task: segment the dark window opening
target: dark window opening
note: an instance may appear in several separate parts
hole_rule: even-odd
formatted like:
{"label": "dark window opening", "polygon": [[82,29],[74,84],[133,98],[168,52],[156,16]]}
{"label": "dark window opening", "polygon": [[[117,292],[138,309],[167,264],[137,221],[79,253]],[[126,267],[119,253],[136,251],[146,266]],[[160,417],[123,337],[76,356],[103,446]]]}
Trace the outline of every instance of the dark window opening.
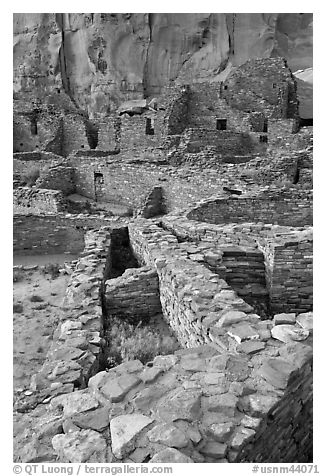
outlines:
{"label": "dark window opening", "polygon": [[216,120],[216,129],[219,130],[226,130],[227,128],[227,119],[222,118],[224,119],[219,118],[219,119]]}
{"label": "dark window opening", "polygon": [[267,143],[268,141],[268,137],[266,135],[262,136],[262,134],[259,138],[259,141],[262,143]]}
{"label": "dark window opening", "polygon": [[20,143],[20,146],[23,146],[23,143]]}
{"label": "dark window opening", "polygon": [[31,120],[31,133],[32,135],[36,135],[38,134],[37,125],[37,121],[36,117],[32,117]]}
{"label": "dark window opening", "polygon": [[298,167],[297,166],[295,173],[293,177],[293,184],[297,184],[299,181],[300,175],[300,171]]}
{"label": "dark window opening", "polygon": [[86,135],[89,147],[93,150],[97,148],[98,142],[98,134],[99,126],[86,119],[85,124]]}
{"label": "dark window opening", "polygon": [[94,172],[94,180],[96,184],[103,184],[104,182],[104,178],[102,173],[100,172]]}
{"label": "dark window opening", "polygon": [[153,125],[152,120],[151,118],[146,118],[146,125],[145,134],[148,135],[154,135],[154,129]]}
{"label": "dark window opening", "polygon": [[84,145],[81,145],[82,150],[84,147]]}
{"label": "dark window opening", "polygon": [[224,85],[224,90],[227,90],[228,88],[228,86],[226,85]]}
{"label": "dark window opening", "polygon": [[300,118],[299,123],[299,128],[304,127],[314,126],[313,125],[313,118]]}
{"label": "dark window opening", "polygon": [[276,83],[273,83],[272,87],[275,89],[276,87]]}
{"label": "dark window opening", "polygon": [[266,119],[265,118],[263,128],[263,132],[266,133],[268,132],[268,120]]}

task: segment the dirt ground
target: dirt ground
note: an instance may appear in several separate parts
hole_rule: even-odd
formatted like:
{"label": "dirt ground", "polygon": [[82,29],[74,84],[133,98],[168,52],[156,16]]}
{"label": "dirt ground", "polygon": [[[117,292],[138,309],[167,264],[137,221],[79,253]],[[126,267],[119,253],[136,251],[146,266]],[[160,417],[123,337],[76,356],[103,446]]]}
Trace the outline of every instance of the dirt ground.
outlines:
{"label": "dirt ground", "polygon": [[[59,320],[60,310],[69,278],[68,274],[61,274],[55,278],[54,273],[42,271],[43,266],[36,266],[37,257],[32,257],[35,263],[14,268],[13,305],[13,373],[14,393],[18,394],[29,389],[30,377],[41,368],[52,340],[52,336]],[[35,267],[37,269],[26,269]]]}

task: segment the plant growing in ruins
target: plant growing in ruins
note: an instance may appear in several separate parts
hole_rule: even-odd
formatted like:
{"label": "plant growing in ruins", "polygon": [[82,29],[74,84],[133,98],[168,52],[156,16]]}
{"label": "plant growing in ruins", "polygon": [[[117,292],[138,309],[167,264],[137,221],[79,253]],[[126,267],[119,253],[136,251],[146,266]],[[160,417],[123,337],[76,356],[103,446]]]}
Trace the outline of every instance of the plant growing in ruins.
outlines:
{"label": "plant growing in ruins", "polygon": [[56,263],[54,263],[56,264],[50,263],[43,266],[42,271],[43,274],[50,274],[51,278],[52,279],[53,279],[57,278],[60,274],[60,265]]}
{"label": "plant growing in ruins", "polygon": [[[109,345],[107,361],[109,368],[117,365],[124,361],[135,359],[139,360],[144,364],[153,360],[156,355],[165,355],[173,353],[178,347],[174,340],[166,337],[162,337],[158,331],[148,326],[144,326],[142,321],[135,326],[125,321],[113,317],[108,335],[108,339]],[[144,344],[146,341],[146,347]]]}
{"label": "plant growing in ruins", "polygon": [[23,305],[19,303],[14,303],[13,306],[13,312],[16,313],[22,313],[23,311]]}
{"label": "plant growing in ruins", "polygon": [[30,301],[33,302],[42,302],[44,301],[42,297],[38,295],[33,295],[30,297]]}
{"label": "plant growing in ruins", "polygon": [[25,184],[29,186],[35,185],[36,182],[40,175],[40,169],[37,167],[32,167],[31,169],[25,172],[26,173],[22,175],[21,180],[22,184]]}
{"label": "plant growing in ruins", "polygon": [[16,283],[22,281],[24,278],[24,273],[22,271],[18,270],[14,270],[13,273],[13,280],[14,284],[16,281]]}

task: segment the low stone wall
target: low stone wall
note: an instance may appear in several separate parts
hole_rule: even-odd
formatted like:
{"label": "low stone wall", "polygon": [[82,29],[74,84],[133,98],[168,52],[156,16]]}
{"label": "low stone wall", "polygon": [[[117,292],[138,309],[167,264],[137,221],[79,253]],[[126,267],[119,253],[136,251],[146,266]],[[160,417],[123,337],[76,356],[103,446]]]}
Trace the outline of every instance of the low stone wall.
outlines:
{"label": "low stone wall", "polygon": [[110,279],[105,282],[105,296],[107,313],[111,316],[127,317],[136,323],[145,319],[145,320],[162,312],[159,294],[158,276],[155,270],[149,267],[143,267],[141,268],[132,268],[125,271],[122,276],[114,279]]}
{"label": "low stone wall", "polygon": [[160,186],[155,186],[151,192],[145,198],[144,202],[141,207],[138,213],[139,216],[145,218],[151,218],[159,215],[164,214],[165,210],[163,192],[163,188]]}
{"label": "low stone wall", "polygon": [[39,211],[47,212],[52,213],[64,211],[66,209],[66,205],[64,197],[61,191],[55,190],[40,189],[25,187],[19,187],[13,190],[13,200],[14,206],[20,206],[28,208],[33,208]]}
{"label": "low stone wall", "polygon": [[87,230],[98,228],[106,223],[110,223],[110,220],[80,215],[60,214],[34,214],[14,215],[13,220],[13,248],[14,254],[31,254],[29,255],[65,253],[79,254],[84,249],[84,235]]}
{"label": "low stone wall", "polygon": [[215,342],[215,337],[210,328],[215,324],[213,318],[203,326],[202,319],[209,314],[217,319],[221,312],[231,308],[244,314],[253,311],[252,307],[243,301],[227,284],[224,280],[187,256],[186,250],[179,248],[177,241],[173,236],[155,225],[140,221],[135,224],[129,224],[129,230],[130,244],[139,261],[156,267],[159,279],[160,296],[164,318],[168,322],[181,344],[185,347],[192,347],[206,343]]}
{"label": "low stone wall", "polygon": [[266,258],[267,281],[270,298],[270,307],[272,313],[285,312],[306,312],[312,310],[313,302],[313,246],[312,229],[299,232],[294,231],[286,234],[278,235],[276,234],[272,240],[261,242],[261,246],[264,251]]}
{"label": "low stone wall", "polygon": [[[224,268],[227,269],[227,263],[223,261],[223,248],[226,244],[252,250],[255,255],[262,252],[264,256],[266,287],[269,297],[269,313],[274,314],[280,312],[304,312],[312,310],[313,296],[312,227],[298,228],[248,223],[242,224],[214,225],[188,220],[181,216],[168,216],[161,219],[163,227],[176,235],[179,240],[188,240],[199,242],[199,247],[194,249],[201,253],[200,248],[204,249],[208,246],[212,248],[208,260],[212,262],[216,272],[228,282],[248,302],[254,304],[255,300],[251,301],[252,294],[242,294],[242,289],[237,287],[237,283],[228,280]],[[265,300],[265,286],[257,288],[258,296]],[[248,274],[244,281],[250,283],[253,277]],[[235,272],[239,273],[238,258],[236,258]],[[258,268],[257,281],[261,275]],[[246,265],[242,270],[245,276]],[[207,259],[204,252],[204,261]],[[241,255],[239,257],[241,263]]]}
{"label": "low stone wall", "polygon": [[32,390],[37,391],[33,398],[40,399],[47,395],[55,395],[72,392],[74,388],[84,388],[89,377],[95,374],[98,370],[101,347],[104,342],[101,337],[103,328],[101,303],[102,283],[108,273],[110,266],[109,252],[110,246],[109,228],[103,226],[100,230],[87,232],[85,236],[85,247],[75,267],[68,284],[64,301],[61,320],[54,334],[54,338],[47,355],[46,361],[39,372],[32,377],[31,384]]}
{"label": "low stone wall", "polygon": [[189,152],[194,153],[199,152],[202,148],[207,146],[207,145],[215,147],[217,154],[238,155],[245,155],[253,150],[253,145],[248,134],[225,130],[226,131],[210,130],[203,128],[198,128],[194,129],[187,129],[183,135],[179,147],[185,152]]}
{"label": "low stone wall", "polygon": [[75,189],[74,176],[74,169],[66,163],[60,163],[62,164],[53,165],[45,169],[41,170],[40,175],[36,182],[36,187],[54,190],[60,190],[66,196],[74,193]]}
{"label": "low stone wall", "polygon": [[[123,462],[176,463],[283,462],[311,462],[312,437],[311,402],[311,346],[302,344],[280,345],[273,338],[266,341],[247,341],[239,345],[238,351],[220,353],[212,346],[200,346],[188,352],[178,351],[173,355],[156,357],[150,367],[144,366],[138,361],[130,361],[106,372],[102,372],[90,379],[88,390],[54,398],[51,403],[48,416],[49,420],[62,407],[61,417],[64,425],[70,422],[70,432],[55,435],[52,439],[52,444],[60,462]],[[256,353],[243,351],[255,347]]]}
{"label": "low stone wall", "polygon": [[[66,369],[57,364],[50,374],[52,378],[52,389],[58,388],[61,396],[51,391],[47,380],[47,398],[42,407],[44,414],[33,426],[33,442],[20,454],[21,462],[43,461],[112,463],[117,462],[153,463],[312,462],[312,314],[283,314],[275,316],[273,321],[262,321],[219,277],[188,257],[188,252],[172,235],[144,219],[129,225],[130,242],[140,260],[156,268],[159,279],[163,313],[181,329],[178,336],[187,345],[190,341],[193,348],[178,350],[173,355],[159,356],[146,365],[136,360],[126,362],[108,371],[101,371],[89,379],[88,388],[69,390],[67,384],[75,371],[74,380],[81,370],[69,358]],[[67,303],[77,311],[78,319],[71,319],[69,309],[66,322],[59,325],[61,339],[71,347],[84,350],[86,336],[82,331],[79,322],[86,326],[99,322],[94,311],[84,314],[88,303],[97,302],[100,273],[106,276],[110,263],[104,264],[103,252],[109,248],[104,228],[101,242],[97,233],[87,235],[84,261],[77,266],[67,293]],[[100,264],[94,274],[88,273],[96,263]],[[200,336],[207,336],[207,344],[201,345]]]}
{"label": "low stone wall", "polygon": [[295,191],[279,190],[277,194],[274,191],[268,192],[260,196],[254,197],[244,195],[240,197],[217,197],[202,203],[187,214],[187,219],[202,221],[215,224],[228,223],[233,223],[259,222],[291,226],[298,226],[311,225],[312,221],[311,192],[296,193]]}

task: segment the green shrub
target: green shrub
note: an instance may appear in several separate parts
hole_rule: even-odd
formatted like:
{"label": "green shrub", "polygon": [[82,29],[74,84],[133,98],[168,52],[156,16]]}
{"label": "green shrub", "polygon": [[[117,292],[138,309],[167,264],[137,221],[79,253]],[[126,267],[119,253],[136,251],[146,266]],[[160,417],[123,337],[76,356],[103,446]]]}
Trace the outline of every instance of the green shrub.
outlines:
{"label": "green shrub", "polygon": [[37,167],[32,167],[32,168],[24,173],[21,178],[21,182],[30,186],[35,184],[40,175],[40,169]]}
{"label": "green shrub", "polygon": [[158,330],[145,325],[141,322],[137,325],[133,325],[117,318],[113,318],[108,332],[107,339],[109,345],[107,361],[109,368],[117,365],[124,361],[135,359],[139,360],[144,364],[153,360],[156,355],[165,355],[173,353],[179,347],[175,340],[171,338],[161,336]]}

